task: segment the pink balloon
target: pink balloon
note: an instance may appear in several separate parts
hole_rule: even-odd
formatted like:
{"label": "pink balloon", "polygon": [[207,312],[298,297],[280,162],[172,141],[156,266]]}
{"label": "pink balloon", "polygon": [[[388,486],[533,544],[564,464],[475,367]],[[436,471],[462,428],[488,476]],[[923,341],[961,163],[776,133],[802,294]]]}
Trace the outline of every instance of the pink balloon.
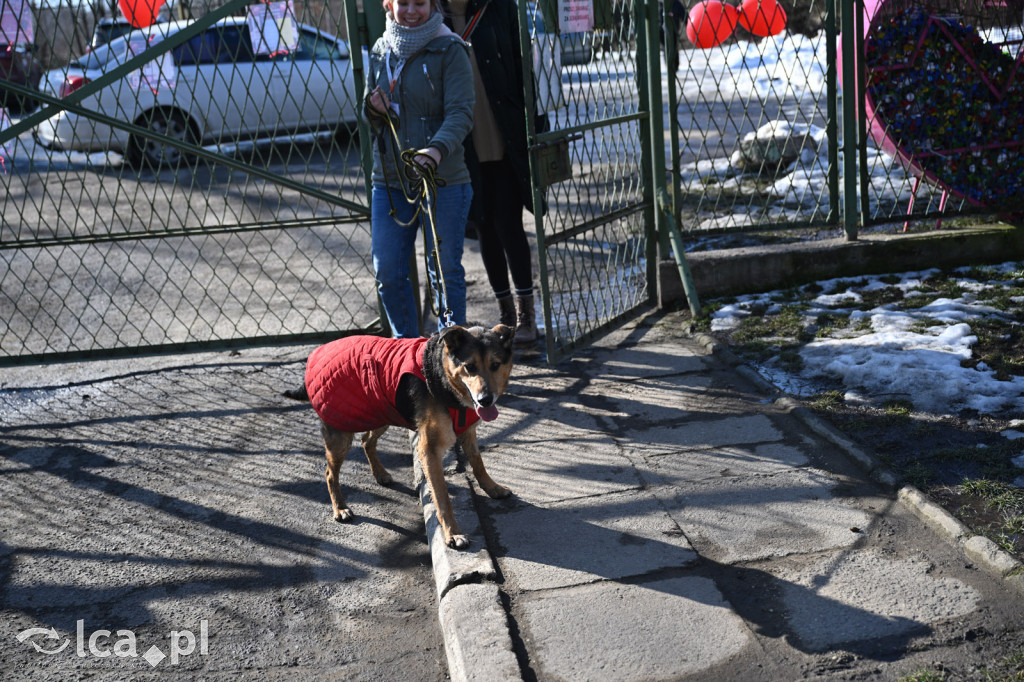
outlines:
{"label": "pink balloon", "polygon": [[157,18],[160,7],[164,4],[164,0],[118,0],[118,5],[125,18],[136,28],[144,28],[153,24]]}
{"label": "pink balloon", "polygon": [[744,0],[740,6],[738,22],[741,26],[755,35],[764,37],[776,35],[786,28],[787,16],[785,10],[774,0]]}
{"label": "pink balloon", "polygon": [[739,18],[739,10],[732,5],[724,4],[718,0],[707,0],[696,5],[690,10],[686,30],[687,36],[692,43],[700,48],[707,49],[720,44],[732,34]]}

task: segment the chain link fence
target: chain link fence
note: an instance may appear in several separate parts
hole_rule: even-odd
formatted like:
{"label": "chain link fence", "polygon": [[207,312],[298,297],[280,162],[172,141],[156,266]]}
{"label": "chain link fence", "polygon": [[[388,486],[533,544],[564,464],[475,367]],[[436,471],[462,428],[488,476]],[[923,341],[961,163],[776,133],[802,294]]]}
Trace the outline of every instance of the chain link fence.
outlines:
{"label": "chain link fence", "polygon": [[[643,33],[637,33],[633,18],[641,8],[629,0],[595,4],[594,31],[534,31],[530,37],[537,82],[538,107],[548,115],[550,130],[537,135],[535,182],[547,211],[537,222],[538,247],[549,358],[558,359],[652,299],[656,288],[649,266],[656,262],[650,163],[649,99],[646,95],[647,51]],[[548,3],[530,24],[536,26],[559,26],[554,3]]]}
{"label": "chain link fence", "polygon": [[[5,192],[0,225],[0,363],[319,338],[381,328],[369,253],[365,160],[369,144],[357,127],[361,55],[346,39],[350,17],[342,4],[231,1],[220,6],[178,3],[159,8],[158,24],[118,42],[124,11],[109,4],[0,0],[8,18],[3,25],[13,69],[0,82],[0,191]],[[735,22],[718,45],[698,49],[687,36],[696,2],[663,4],[628,0],[595,0],[590,7],[593,28],[573,26],[554,0],[522,4],[524,65],[535,73],[530,95],[549,122],[548,130],[532,129],[536,241],[549,359],[560,357],[656,297],[655,262],[668,253],[667,225],[677,225],[688,248],[720,248],[749,234],[855,236],[858,228],[969,215],[1004,215],[1019,208],[1020,142],[1024,137],[1019,109],[1022,1],[950,3],[946,0],[780,0],[786,29],[764,37]]]}
{"label": "chain link fence", "polygon": [[[856,238],[859,227],[933,228],[949,217],[1001,217],[1020,212],[1023,196],[1017,150],[1024,139],[1020,94],[1023,4],[1019,1],[883,0],[779,0],[786,17],[786,31],[770,36],[755,35],[739,22],[720,45],[700,50],[684,36],[676,41],[679,60],[672,83],[679,143],[674,154],[678,220],[694,248],[715,248],[737,241],[722,234],[775,232],[777,239],[815,235]],[[677,25],[679,35],[685,36],[686,23]]]}
{"label": "chain link fence", "polygon": [[[3,233],[0,242],[0,356],[23,359],[226,345],[262,340],[314,338],[380,325],[369,255],[368,209],[356,129],[357,102],[350,55],[337,8],[287,3],[255,6],[234,2],[185,21],[161,21],[125,39],[99,44],[116,25],[98,23],[85,6],[35,8],[34,38],[52,62],[63,49],[72,49],[63,64],[43,72],[38,84],[38,108],[7,119],[8,134],[19,125],[26,130],[3,142]],[[197,8],[175,7],[165,19]],[[96,36],[82,38],[91,25]]]}

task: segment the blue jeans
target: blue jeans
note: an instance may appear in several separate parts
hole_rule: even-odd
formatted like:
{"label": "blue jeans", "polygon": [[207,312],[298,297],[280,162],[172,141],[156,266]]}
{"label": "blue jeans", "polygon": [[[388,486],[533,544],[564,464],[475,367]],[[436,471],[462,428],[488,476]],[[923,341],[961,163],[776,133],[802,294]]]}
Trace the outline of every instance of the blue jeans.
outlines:
{"label": "blue jeans", "polygon": [[[400,190],[374,185],[372,190],[371,215],[371,250],[377,289],[394,336],[398,338],[413,338],[421,336],[416,311],[416,297],[410,277],[410,262],[420,228],[425,231],[429,277],[435,294],[435,302],[442,314],[437,327],[443,328],[445,306],[433,256],[433,233],[425,211],[415,223],[407,227],[400,224],[409,222],[417,208],[407,203]],[[435,226],[440,244],[440,258],[448,305],[452,313],[452,322],[464,326],[466,322],[466,294],[465,273],[462,262],[466,222],[472,197],[471,184],[466,183],[436,188]],[[397,217],[389,215],[393,205]]]}

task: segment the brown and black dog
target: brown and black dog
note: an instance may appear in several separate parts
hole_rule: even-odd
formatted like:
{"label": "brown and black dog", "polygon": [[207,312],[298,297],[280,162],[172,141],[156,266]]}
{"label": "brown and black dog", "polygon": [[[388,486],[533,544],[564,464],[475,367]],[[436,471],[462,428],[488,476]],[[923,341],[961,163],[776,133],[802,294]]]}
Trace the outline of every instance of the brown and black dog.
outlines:
{"label": "brown and black dog", "polygon": [[442,457],[456,442],[460,444],[482,489],[492,498],[505,498],[511,492],[491,479],[484,467],[475,431],[479,420],[490,421],[497,417],[496,401],[506,388],[513,365],[513,329],[502,324],[492,328],[451,326],[427,339],[393,339],[371,336],[354,336],[333,341],[313,351],[307,362],[304,387],[284,393],[290,398],[310,401],[320,418],[327,460],[326,477],[336,521],[350,521],[353,517],[339,486],[339,471],[356,433],[362,433],[362,445],[373,474],[379,484],[388,486],[393,480],[377,458],[377,441],[389,426],[403,426],[418,432],[416,450],[437,510],[437,516],[447,545],[459,549],[469,546],[469,539],[460,532],[455,520],[443,473]]}

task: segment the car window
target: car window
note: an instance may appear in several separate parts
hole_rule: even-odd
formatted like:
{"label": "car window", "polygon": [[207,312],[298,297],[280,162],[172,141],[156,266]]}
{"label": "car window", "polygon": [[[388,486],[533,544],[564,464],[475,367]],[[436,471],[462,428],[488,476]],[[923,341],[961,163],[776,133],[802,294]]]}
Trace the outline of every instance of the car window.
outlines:
{"label": "car window", "polygon": [[324,59],[329,60],[339,59],[345,57],[336,42],[326,40],[314,32],[301,29],[299,33],[298,48],[291,53],[291,59],[298,61],[307,61]]}
{"label": "car window", "polygon": [[254,53],[247,26],[228,25],[230,26],[215,26],[201,34],[194,36],[173,51],[175,63],[181,65],[251,62],[258,60]]}

